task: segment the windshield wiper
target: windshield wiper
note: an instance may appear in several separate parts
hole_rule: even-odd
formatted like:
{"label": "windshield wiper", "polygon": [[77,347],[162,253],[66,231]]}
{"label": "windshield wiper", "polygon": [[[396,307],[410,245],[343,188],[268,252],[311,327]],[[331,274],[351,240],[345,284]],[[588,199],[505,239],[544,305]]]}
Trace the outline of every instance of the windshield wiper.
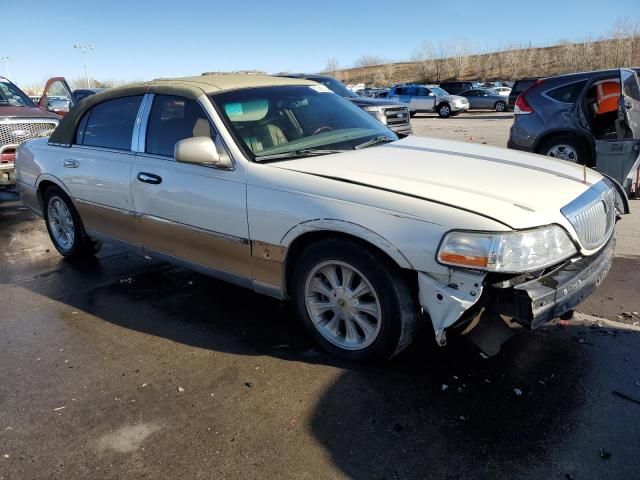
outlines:
{"label": "windshield wiper", "polygon": [[375,145],[383,143],[388,143],[394,141],[393,139],[387,136],[376,136],[378,137],[374,137],[367,141],[361,144],[355,146],[354,149],[355,150],[366,148]]}
{"label": "windshield wiper", "polygon": [[307,149],[297,150],[278,154],[260,155],[255,157],[256,161],[279,159],[290,158],[299,158],[306,157],[339,153],[343,153],[345,150]]}

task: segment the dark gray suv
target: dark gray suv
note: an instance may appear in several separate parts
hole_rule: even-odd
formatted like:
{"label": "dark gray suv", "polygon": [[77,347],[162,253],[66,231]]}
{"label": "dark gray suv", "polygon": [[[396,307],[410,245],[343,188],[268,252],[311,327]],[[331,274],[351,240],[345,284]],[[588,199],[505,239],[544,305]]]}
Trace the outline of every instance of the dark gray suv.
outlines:
{"label": "dark gray suv", "polygon": [[639,160],[640,144],[640,85],[636,73],[630,69],[615,69],[609,70],[563,75],[538,80],[517,98],[514,109],[515,115],[508,142],[509,148],[538,153],[592,167],[614,178],[626,186],[629,173]]}

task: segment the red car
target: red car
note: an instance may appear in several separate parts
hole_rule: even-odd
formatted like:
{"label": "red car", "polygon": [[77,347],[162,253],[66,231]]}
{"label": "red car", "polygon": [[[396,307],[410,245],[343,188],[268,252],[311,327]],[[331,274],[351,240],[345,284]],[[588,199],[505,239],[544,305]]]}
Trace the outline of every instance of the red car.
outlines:
{"label": "red car", "polygon": [[19,144],[26,140],[41,136],[48,136],[55,129],[59,122],[60,116],[37,107],[24,92],[6,78],[0,76],[0,186],[15,185],[15,170],[14,163],[16,150]]}

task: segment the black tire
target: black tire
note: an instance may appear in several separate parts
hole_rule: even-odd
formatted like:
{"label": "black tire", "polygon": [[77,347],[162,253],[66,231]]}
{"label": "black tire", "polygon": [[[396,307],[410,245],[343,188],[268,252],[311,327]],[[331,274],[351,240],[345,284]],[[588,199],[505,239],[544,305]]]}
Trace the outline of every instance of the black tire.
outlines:
{"label": "black tire", "polygon": [[416,111],[412,112],[410,112],[410,117],[412,118],[416,116],[418,112]]}
{"label": "black tire", "polygon": [[[341,239],[327,239],[312,245],[303,252],[296,264],[292,280],[292,295],[297,313],[309,333],[322,348],[338,356],[355,361],[377,361],[390,359],[404,350],[412,343],[417,326],[417,308],[409,288],[398,267],[383,259],[371,249],[355,242]],[[337,261],[347,264],[361,272],[377,293],[381,314],[379,331],[371,344],[361,349],[353,350],[342,348],[327,340],[314,324],[305,303],[305,286],[308,277],[316,266],[326,261]]]}
{"label": "black tire", "polygon": [[[70,258],[75,258],[91,256],[95,255],[101,248],[102,242],[93,240],[87,235],[80,217],[72,202],[63,190],[56,186],[51,186],[45,190],[43,197],[43,211],[45,223],[52,243],[61,255]],[[52,230],[50,219],[49,210],[50,203],[55,200],[59,200],[64,203],[70,214],[73,224],[73,241],[67,246],[61,244],[56,238]]]}
{"label": "black tire", "polygon": [[[591,166],[592,162],[592,159],[590,154],[584,143],[576,137],[571,135],[559,135],[550,138],[543,143],[537,152],[543,155],[566,160],[577,164]],[[562,158],[552,153],[555,149],[561,149],[564,145],[571,148],[575,154],[570,154],[571,158]],[[575,155],[575,161],[572,159]]]}
{"label": "black tire", "polygon": [[506,102],[503,101],[499,101],[495,103],[494,107],[495,111],[500,112],[505,112],[507,108]]}
{"label": "black tire", "polygon": [[449,105],[449,104],[444,103],[439,105],[437,111],[438,115],[442,118],[449,118],[451,115],[451,109]]}

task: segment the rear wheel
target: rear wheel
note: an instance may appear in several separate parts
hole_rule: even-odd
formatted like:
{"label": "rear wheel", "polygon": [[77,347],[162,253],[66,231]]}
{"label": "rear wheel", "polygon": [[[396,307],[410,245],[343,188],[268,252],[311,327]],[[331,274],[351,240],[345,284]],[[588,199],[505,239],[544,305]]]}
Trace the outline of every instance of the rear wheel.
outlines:
{"label": "rear wheel", "polygon": [[417,311],[407,284],[397,268],[380,259],[375,252],[354,242],[335,239],[331,239],[314,244],[305,250],[297,263],[293,278],[293,295],[298,314],[311,335],[322,348],[344,358],[358,361],[385,360],[397,355],[412,342],[417,322]]}
{"label": "rear wheel", "polygon": [[573,136],[566,135],[562,135],[551,138],[544,143],[540,149],[540,153],[547,156],[575,163],[589,166],[591,159],[587,149],[580,140]]}
{"label": "rear wheel", "polygon": [[449,105],[447,104],[441,104],[438,108],[438,115],[442,118],[447,118],[452,115],[451,114],[451,110]]}
{"label": "rear wheel", "polygon": [[86,233],[79,215],[68,196],[58,187],[49,187],[44,193],[44,217],[47,229],[52,242],[61,255],[69,257],[92,256],[101,249],[101,242],[92,240]]}
{"label": "rear wheel", "polygon": [[506,103],[503,101],[498,101],[494,106],[495,111],[499,112],[503,112],[506,111]]}

